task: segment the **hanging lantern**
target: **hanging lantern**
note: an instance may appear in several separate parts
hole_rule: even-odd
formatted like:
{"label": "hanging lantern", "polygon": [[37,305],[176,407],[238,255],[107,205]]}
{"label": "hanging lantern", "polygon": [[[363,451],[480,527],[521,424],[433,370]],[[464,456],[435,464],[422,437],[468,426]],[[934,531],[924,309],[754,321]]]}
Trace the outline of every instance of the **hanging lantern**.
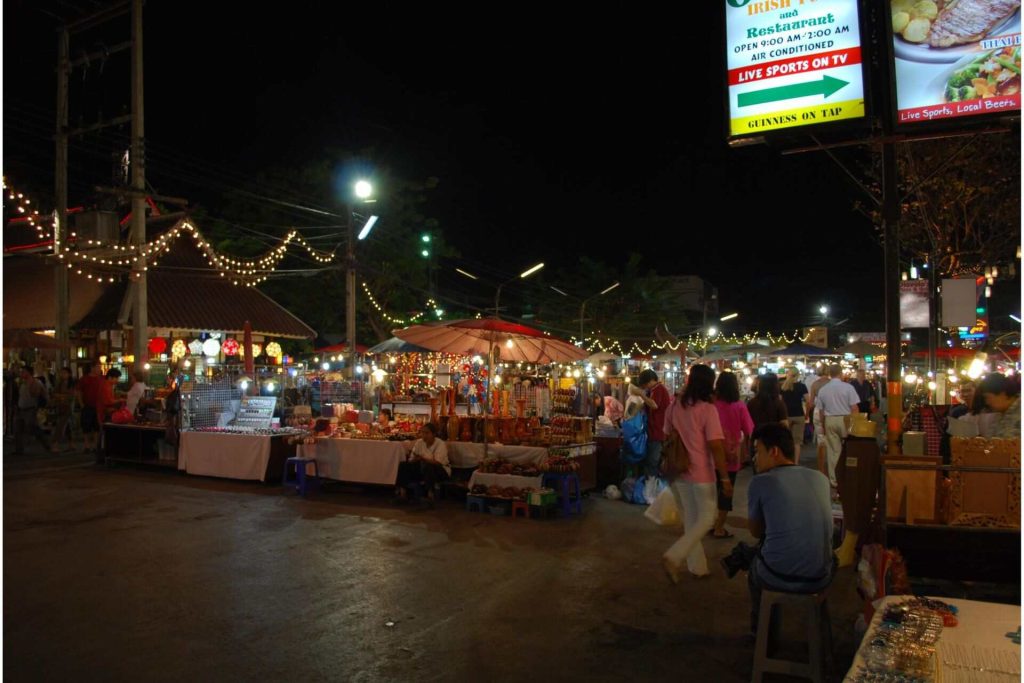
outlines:
{"label": "hanging lantern", "polygon": [[171,349],[171,355],[174,360],[184,357],[188,351],[184,341],[180,339],[173,342]]}
{"label": "hanging lantern", "polygon": [[151,338],[148,344],[147,349],[151,355],[158,355],[165,352],[167,348],[167,343],[166,339],[160,338]]}
{"label": "hanging lantern", "polygon": [[282,349],[280,345],[276,342],[270,342],[266,347],[266,352],[267,356],[275,358],[280,358],[282,354]]}
{"label": "hanging lantern", "polygon": [[216,339],[210,338],[205,341],[202,346],[202,350],[205,356],[212,358],[217,356],[220,351],[220,343]]}
{"label": "hanging lantern", "polygon": [[224,341],[221,347],[221,349],[226,356],[234,356],[238,354],[240,347],[239,342],[233,338],[229,338]]}
{"label": "hanging lantern", "polygon": [[[256,343],[251,343],[254,358],[260,355],[262,351],[261,345]],[[245,357],[245,349],[244,345],[239,346],[238,355],[241,359]]]}
{"label": "hanging lantern", "polygon": [[203,354],[203,343],[200,339],[196,339],[189,343],[188,348],[191,355],[197,356]]}

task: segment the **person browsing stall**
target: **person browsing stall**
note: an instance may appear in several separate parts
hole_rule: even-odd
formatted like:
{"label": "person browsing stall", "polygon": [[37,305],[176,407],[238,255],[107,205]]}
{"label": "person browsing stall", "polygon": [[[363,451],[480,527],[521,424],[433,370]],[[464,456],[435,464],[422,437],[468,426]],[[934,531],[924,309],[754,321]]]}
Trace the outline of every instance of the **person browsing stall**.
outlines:
{"label": "person browsing stall", "polygon": [[660,382],[657,374],[653,370],[647,369],[640,373],[637,383],[645,392],[643,399],[648,414],[647,435],[647,451],[644,466],[644,474],[649,477],[658,477],[663,443],[665,439],[665,417],[672,398],[667,388]]}
{"label": "person browsing stall", "polygon": [[145,383],[146,373],[142,370],[137,370],[132,373],[133,383],[126,396],[126,409],[134,415],[148,388]]}

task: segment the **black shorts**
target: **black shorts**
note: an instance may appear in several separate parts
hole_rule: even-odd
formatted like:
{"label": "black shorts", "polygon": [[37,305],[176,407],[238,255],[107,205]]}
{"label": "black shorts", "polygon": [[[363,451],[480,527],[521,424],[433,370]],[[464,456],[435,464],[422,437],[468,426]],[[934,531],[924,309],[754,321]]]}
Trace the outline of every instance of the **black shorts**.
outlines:
{"label": "black shorts", "polygon": [[[718,511],[733,511],[733,497],[727,497],[723,495],[722,490],[721,479],[716,479],[716,488],[718,496]],[[728,473],[729,479],[733,486],[734,497],[735,495],[735,484],[738,472],[730,471]]]}
{"label": "black shorts", "polygon": [[100,427],[97,415],[96,409],[88,406],[83,406],[81,413],[81,427],[83,433],[94,433],[98,432]]}

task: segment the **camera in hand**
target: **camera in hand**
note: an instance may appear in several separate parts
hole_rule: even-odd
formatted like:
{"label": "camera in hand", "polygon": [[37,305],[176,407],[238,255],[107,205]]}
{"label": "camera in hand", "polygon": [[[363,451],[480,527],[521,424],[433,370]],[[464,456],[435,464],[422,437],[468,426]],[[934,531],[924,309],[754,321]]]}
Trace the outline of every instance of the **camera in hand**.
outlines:
{"label": "camera in hand", "polygon": [[728,578],[733,578],[740,570],[749,571],[752,560],[756,553],[756,548],[744,542],[740,542],[731,550],[729,554],[722,558],[720,562]]}

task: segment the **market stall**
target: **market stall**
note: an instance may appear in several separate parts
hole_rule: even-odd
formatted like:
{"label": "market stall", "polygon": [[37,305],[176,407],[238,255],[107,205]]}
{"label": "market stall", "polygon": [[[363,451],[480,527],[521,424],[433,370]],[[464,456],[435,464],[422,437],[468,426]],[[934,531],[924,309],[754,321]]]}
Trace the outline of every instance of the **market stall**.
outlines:
{"label": "market stall", "polygon": [[964,600],[918,598],[908,595],[886,596],[878,602],[874,616],[844,682],[850,683],[885,680],[925,681],[930,680],[954,683],[961,681],[1018,681],[1021,675],[1020,606]]}
{"label": "market stall", "polygon": [[399,463],[405,461],[412,446],[412,441],[395,441],[349,438],[316,438],[313,443],[304,443],[298,446],[298,456],[316,459],[321,478],[349,482],[386,485],[395,485]]}

